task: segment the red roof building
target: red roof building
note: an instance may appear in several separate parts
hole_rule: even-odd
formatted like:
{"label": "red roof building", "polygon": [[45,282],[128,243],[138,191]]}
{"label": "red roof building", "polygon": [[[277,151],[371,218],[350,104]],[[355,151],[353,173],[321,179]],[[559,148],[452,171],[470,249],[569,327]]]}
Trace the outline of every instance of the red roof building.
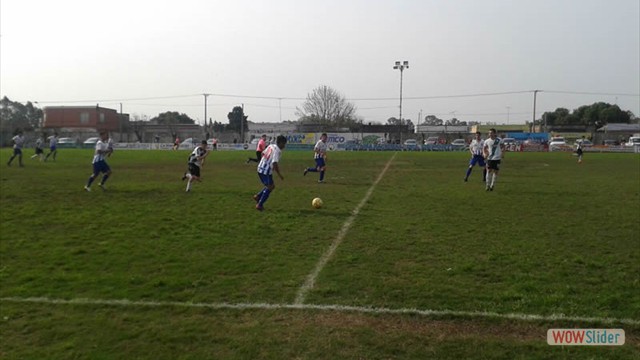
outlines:
{"label": "red roof building", "polygon": [[128,114],[123,114],[121,119],[117,111],[113,109],[104,108],[97,106],[56,106],[52,107],[45,107],[43,110],[44,115],[42,128],[80,128],[111,131],[117,131],[121,129],[124,123],[128,122]]}

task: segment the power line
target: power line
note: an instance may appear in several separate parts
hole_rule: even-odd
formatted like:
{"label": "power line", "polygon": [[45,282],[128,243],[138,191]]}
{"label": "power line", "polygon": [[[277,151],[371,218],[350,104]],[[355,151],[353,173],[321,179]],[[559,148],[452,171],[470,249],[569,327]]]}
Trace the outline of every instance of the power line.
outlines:
{"label": "power line", "polygon": [[606,96],[623,96],[640,97],[640,94],[620,93],[609,93],[587,92],[567,91],[545,90],[540,90],[547,93],[567,94],[584,95]]}
{"label": "power line", "polygon": [[[453,98],[473,97],[492,96],[506,95],[528,93],[533,93],[534,90],[526,90],[524,91],[501,92],[491,93],[477,93],[473,94],[451,95],[428,96],[410,97],[403,97],[404,99],[419,100],[430,99]],[[348,98],[345,100],[354,101],[369,101],[392,100],[398,100],[395,98]]]}

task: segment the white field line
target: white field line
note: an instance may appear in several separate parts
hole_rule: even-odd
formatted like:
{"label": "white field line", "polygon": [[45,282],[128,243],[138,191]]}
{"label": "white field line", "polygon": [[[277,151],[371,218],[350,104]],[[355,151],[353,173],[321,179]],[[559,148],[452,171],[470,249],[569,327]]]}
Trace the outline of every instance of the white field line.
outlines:
{"label": "white field line", "polygon": [[132,307],[169,307],[242,310],[309,310],[339,312],[347,312],[369,314],[412,315],[430,317],[485,318],[507,319],[525,321],[543,321],[548,322],[565,321],[583,324],[591,323],[604,324],[615,324],[640,325],[640,320],[636,319],[622,318],[568,316],[562,314],[540,315],[534,314],[510,313],[504,314],[494,312],[478,311],[432,310],[409,308],[401,308],[397,309],[355,306],[311,304],[284,304],[262,303],[201,303],[170,301],[133,301],[125,299],[117,300],[80,298],[72,299],[56,299],[45,297],[2,297],[0,302],[45,304],[46,305],[74,305],[97,306]]}
{"label": "white field line", "polygon": [[319,274],[327,263],[332,257],[337,248],[341,243],[349,230],[360,211],[372,194],[375,188],[386,172],[397,154],[398,153],[394,153],[377,178],[368,190],[363,198],[353,211],[351,215],[347,219],[329,248],[320,259],[311,273],[307,277],[303,285],[299,289],[295,299],[294,304],[299,305],[303,303],[308,292],[315,286],[315,282]]}

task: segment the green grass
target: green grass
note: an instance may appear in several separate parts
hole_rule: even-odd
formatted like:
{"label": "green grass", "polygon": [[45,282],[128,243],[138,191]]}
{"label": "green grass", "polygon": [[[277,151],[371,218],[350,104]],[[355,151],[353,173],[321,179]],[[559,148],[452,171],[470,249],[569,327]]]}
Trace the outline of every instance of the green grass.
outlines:
{"label": "green grass", "polygon": [[[108,161],[114,172],[104,193],[96,185],[90,194],[82,190],[91,169],[91,150],[60,150],[57,162],[41,163],[25,158],[26,168],[0,166],[0,297],[71,299],[77,298],[167,302],[292,304],[296,293],[394,153],[330,153],[326,184],[316,184],[317,174],[302,175],[302,168],[313,164],[308,152],[284,151],[281,165],[285,180],[276,179],[276,189],[260,214],[251,198],[261,187],[253,165],[243,163],[250,152],[212,152],[203,170],[203,181],[186,194],[181,180],[187,153],[183,151],[118,151]],[[587,154],[581,166],[570,155],[554,153],[508,153],[494,192],[485,192],[478,167],[467,184],[462,182],[468,158],[464,153],[398,153],[307,297],[306,303],[374,307],[600,317],[640,320],[640,156],[632,154]],[[302,309],[252,310],[26,303],[0,302],[0,358],[453,358],[632,358],[640,355],[639,326],[547,321],[537,322],[445,316],[379,315]],[[549,327],[623,327],[627,333],[627,346],[612,348],[548,347],[545,336]],[[326,205],[318,211],[311,208],[310,201],[318,195]],[[2,149],[0,160],[6,162],[11,151]]]}

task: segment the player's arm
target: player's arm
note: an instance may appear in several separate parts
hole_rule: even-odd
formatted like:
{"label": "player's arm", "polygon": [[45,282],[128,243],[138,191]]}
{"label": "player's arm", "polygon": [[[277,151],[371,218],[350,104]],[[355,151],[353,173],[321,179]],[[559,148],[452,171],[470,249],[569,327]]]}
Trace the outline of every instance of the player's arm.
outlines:
{"label": "player's arm", "polygon": [[486,159],[487,158],[489,154],[488,147],[485,143],[483,146],[483,157]]}
{"label": "player's arm", "polygon": [[279,166],[277,162],[274,162],[272,165],[274,170],[280,178],[282,180],[284,180],[284,178],[281,174],[279,168]]}

